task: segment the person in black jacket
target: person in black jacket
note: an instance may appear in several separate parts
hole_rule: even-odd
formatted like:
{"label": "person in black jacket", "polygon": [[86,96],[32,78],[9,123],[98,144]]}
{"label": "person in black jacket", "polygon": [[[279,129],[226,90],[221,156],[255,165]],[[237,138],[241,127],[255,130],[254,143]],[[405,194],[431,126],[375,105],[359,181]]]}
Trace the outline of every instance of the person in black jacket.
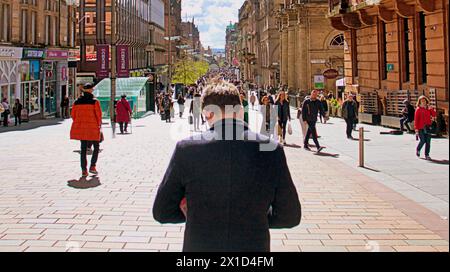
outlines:
{"label": "person in black jacket", "polygon": [[414,106],[411,105],[410,101],[406,100],[402,102],[405,106],[405,107],[402,111],[402,117],[400,120],[400,126],[401,131],[405,131],[404,130],[405,125],[409,133],[413,132],[415,131],[411,129],[409,125],[409,123],[414,122],[415,114],[415,110]]}
{"label": "person in black jacket", "polygon": [[346,134],[348,139],[354,139],[352,135],[353,128],[355,123],[358,118],[358,107],[353,95],[354,94],[349,94],[347,100],[343,103],[342,108],[342,115],[346,123]]}
{"label": "person in black jacket", "polygon": [[304,121],[308,126],[308,130],[306,134],[304,145],[306,150],[310,151],[309,144],[309,139],[312,137],[317,149],[317,152],[321,152],[325,147],[321,147],[317,137],[316,123],[317,123],[318,114],[324,115],[323,108],[321,103],[318,99],[318,90],[312,90],[311,94],[309,99],[305,99],[302,106],[302,117]]}
{"label": "person in black jacket", "polygon": [[15,120],[15,126],[19,125],[17,124],[21,125],[22,122],[21,115],[23,107],[23,105],[21,104],[19,99],[16,99],[13,108],[13,113]]}
{"label": "person in black jacket", "polygon": [[[275,142],[264,136],[251,132],[243,119],[244,111],[238,90],[232,84],[220,81],[206,87],[203,96],[203,111],[211,129],[198,136],[194,136],[178,143],[162,182],[157,193],[153,208],[153,216],[160,223],[176,224],[186,222],[183,252],[270,252],[270,235],[269,228],[289,228],[297,226],[301,219],[301,207],[296,189],[291,177],[283,148]],[[235,107],[233,112],[225,112],[226,106]],[[266,146],[271,148],[267,152]]]}
{"label": "person in black jacket", "polygon": [[323,113],[320,113],[320,119],[321,123],[325,123],[326,124],[328,117],[328,101],[326,100],[324,95],[322,95],[320,96],[320,100],[322,107]]}
{"label": "person in black jacket", "polygon": [[290,106],[289,101],[285,92],[284,91],[280,91],[275,102],[275,106],[277,107],[278,113],[278,125],[281,127],[282,131],[281,143],[285,145],[286,145],[286,140],[285,142],[286,137],[287,125],[288,121],[291,121]]}

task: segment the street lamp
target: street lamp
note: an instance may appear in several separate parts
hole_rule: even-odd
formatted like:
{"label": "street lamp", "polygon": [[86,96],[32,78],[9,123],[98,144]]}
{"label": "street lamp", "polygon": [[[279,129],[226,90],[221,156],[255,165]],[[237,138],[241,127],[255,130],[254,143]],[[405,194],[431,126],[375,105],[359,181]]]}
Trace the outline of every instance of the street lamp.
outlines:
{"label": "street lamp", "polygon": [[111,0],[111,18],[112,16],[111,25],[111,86],[110,109],[110,117],[112,130],[113,134],[113,138],[116,136],[115,131],[116,126],[115,121],[115,108],[116,86],[117,69],[116,64],[116,22],[116,0]]}

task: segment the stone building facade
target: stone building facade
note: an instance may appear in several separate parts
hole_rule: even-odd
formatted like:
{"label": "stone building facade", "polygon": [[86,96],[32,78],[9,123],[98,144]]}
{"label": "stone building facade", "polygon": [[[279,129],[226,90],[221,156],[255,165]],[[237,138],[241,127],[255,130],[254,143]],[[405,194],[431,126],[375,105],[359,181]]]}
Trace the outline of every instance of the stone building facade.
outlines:
{"label": "stone building facade", "polygon": [[59,116],[61,99],[65,96],[74,96],[74,85],[76,69],[72,68],[69,61],[69,51],[75,47],[76,31],[76,7],[66,0],[33,1],[13,0],[0,0],[0,99],[6,98],[11,105],[15,99],[20,99],[30,119],[41,118],[52,116]]}
{"label": "stone building facade", "polygon": [[379,107],[374,109],[374,114],[382,115],[382,123],[388,123],[388,116],[399,117],[399,101],[406,98],[414,103],[418,95],[424,94],[430,97],[434,106],[443,113],[448,125],[449,69],[448,32],[449,2],[442,0],[429,1],[417,0],[385,0],[367,1],[345,0],[329,0],[329,19],[335,30],[344,32],[346,42],[345,51],[345,66],[346,90],[368,97],[371,92]]}
{"label": "stone building facade", "polygon": [[[336,94],[336,80],[343,77],[344,67],[344,39],[341,30],[337,30],[332,27],[326,17],[329,7],[327,1],[315,0],[287,0],[280,1],[277,15],[277,19],[280,32],[281,55],[280,60],[280,83],[291,92],[297,92],[299,91],[308,92],[313,89],[318,89]],[[324,72],[333,70],[332,76],[328,75],[324,78]]]}
{"label": "stone building facade", "polygon": [[237,57],[237,44],[238,38],[237,23],[233,23],[229,22],[231,23],[227,26],[226,32],[226,36],[225,55],[225,60],[227,64],[234,67],[238,67],[239,65],[239,61]]}

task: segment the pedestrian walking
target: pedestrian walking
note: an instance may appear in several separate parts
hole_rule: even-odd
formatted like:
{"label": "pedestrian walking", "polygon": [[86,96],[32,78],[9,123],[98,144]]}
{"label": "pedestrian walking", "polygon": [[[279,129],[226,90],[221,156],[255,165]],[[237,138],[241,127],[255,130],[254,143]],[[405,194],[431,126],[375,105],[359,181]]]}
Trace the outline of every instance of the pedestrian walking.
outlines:
{"label": "pedestrian walking", "polygon": [[408,132],[410,133],[414,131],[410,126],[409,124],[413,122],[414,122],[415,114],[415,110],[414,106],[412,106],[409,100],[404,100],[403,103],[404,107],[405,106],[402,111],[402,117],[400,120],[400,130],[403,131],[404,131],[404,127],[406,126]]}
{"label": "pedestrian walking", "polygon": [[22,121],[21,115],[22,113],[23,105],[21,104],[19,99],[16,99],[13,108],[13,113],[15,121],[15,126],[20,125],[21,125]]}
{"label": "pedestrian walking", "polygon": [[424,96],[420,96],[418,100],[416,109],[415,114],[415,122],[416,138],[420,141],[416,149],[416,153],[417,157],[421,157],[421,150],[425,144],[425,157],[427,160],[431,160],[430,154],[431,150],[431,137],[433,133],[432,128],[432,124],[433,120],[432,119],[436,117],[436,112],[434,108],[430,107],[430,101],[428,97]]}
{"label": "pedestrian walking", "polygon": [[162,110],[164,111],[165,119],[166,123],[171,123],[171,113],[172,101],[169,93],[167,93],[164,97],[162,101]]}
{"label": "pedestrian walking", "polygon": [[185,100],[183,96],[183,95],[179,94],[177,102],[179,106],[179,112],[180,110],[179,115],[181,119],[183,116],[183,114],[185,110]]}
{"label": "pedestrian walking", "polygon": [[249,105],[245,91],[242,91],[241,94],[242,104],[244,108],[244,122],[247,122],[245,123],[249,124]]}
{"label": "pedestrian walking", "polygon": [[61,116],[64,120],[65,119],[69,118],[69,107],[70,101],[68,97],[66,95],[62,100],[60,104],[61,110]]}
{"label": "pedestrian walking", "polygon": [[7,99],[6,97],[2,99],[2,105],[3,111],[2,115],[3,119],[3,125],[4,127],[8,127],[9,121],[9,117],[10,113],[11,113],[9,104]]}
{"label": "pedestrian walking", "polygon": [[353,95],[354,94],[349,94],[346,101],[343,103],[342,108],[342,115],[346,123],[346,135],[348,139],[354,139],[352,135],[353,128],[355,121],[358,117],[356,100],[355,102]]}
{"label": "pedestrian walking", "polygon": [[286,135],[287,131],[288,121],[290,122],[291,120],[290,107],[289,101],[285,92],[284,91],[280,91],[275,101],[275,107],[277,108],[278,114],[278,125],[280,128],[282,132],[280,143],[286,145]]}
{"label": "pedestrian walking", "polygon": [[268,96],[264,96],[263,98],[262,96],[262,101],[260,107],[260,111],[262,115],[263,119],[262,125],[261,126],[260,133],[266,136],[271,137],[275,137],[275,125],[277,121],[276,118],[276,113],[274,109],[274,106],[270,104],[270,100]]}
{"label": "pedestrian walking", "polygon": [[304,124],[308,126],[307,132],[305,138],[304,144],[305,150],[310,151],[309,144],[309,139],[312,137],[317,149],[317,152],[321,152],[325,147],[321,147],[317,135],[318,137],[316,126],[318,115],[320,111],[323,111],[321,103],[318,99],[318,91],[314,89],[311,93],[310,98],[305,100],[302,106],[302,119],[304,120]]}
{"label": "pedestrian walking", "polygon": [[131,120],[132,112],[131,107],[129,103],[126,98],[127,98],[126,94],[123,94],[120,101],[118,101],[116,108],[117,119],[116,122],[119,123],[120,129],[121,134],[128,133],[128,126]]}
{"label": "pedestrian walking", "polygon": [[254,92],[253,91],[250,98],[250,102],[252,105],[252,110],[254,110],[256,101],[256,97]]}
{"label": "pedestrian walking", "polygon": [[96,167],[102,135],[101,131],[102,119],[102,112],[100,102],[94,98],[93,91],[93,85],[88,83],[84,87],[83,95],[74,103],[72,110],[72,117],[73,121],[70,133],[71,140],[77,140],[81,141],[81,162],[82,176],[86,178],[89,174],[87,170],[87,148],[90,142],[94,148],[89,172],[95,175],[99,174]]}
{"label": "pedestrian walking", "polygon": [[192,102],[191,100],[190,110],[190,114],[192,114],[194,123],[194,131],[200,130],[200,126],[201,108],[201,95],[197,92],[195,92],[194,95]]}
{"label": "pedestrian walking", "polygon": [[[178,143],[156,196],[153,208],[153,216],[159,222],[165,224],[186,223],[183,248],[183,252],[270,252],[270,228],[279,229],[296,227],[301,221],[301,207],[298,195],[289,170],[283,148],[275,142],[262,135],[252,132],[244,121],[244,110],[238,90],[231,83],[221,82],[206,87],[203,96],[203,108],[211,129],[205,132],[199,137],[192,137]],[[268,142],[274,146],[274,151],[260,151],[260,145]],[[210,105],[222,109],[222,115],[207,111]],[[226,106],[239,107],[239,112],[225,112]],[[247,175],[249,169],[255,169],[252,175]]]}
{"label": "pedestrian walking", "polygon": [[306,142],[305,141],[308,129],[307,121],[306,123],[303,119],[302,112],[302,107],[298,108],[297,117],[299,120],[302,132],[302,143]]}
{"label": "pedestrian walking", "polygon": [[321,123],[327,124],[326,123],[328,119],[328,113],[329,109],[328,106],[328,102],[325,97],[326,96],[322,95],[320,96],[320,100],[322,107],[322,111],[318,114],[320,114],[320,119]]}

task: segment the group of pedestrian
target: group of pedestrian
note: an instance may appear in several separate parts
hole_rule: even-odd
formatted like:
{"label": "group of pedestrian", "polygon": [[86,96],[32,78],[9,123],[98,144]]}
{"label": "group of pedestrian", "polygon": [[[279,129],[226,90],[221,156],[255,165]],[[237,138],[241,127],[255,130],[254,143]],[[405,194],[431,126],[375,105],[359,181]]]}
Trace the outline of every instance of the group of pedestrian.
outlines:
{"label": "group of pedestrian", "polygon": [[20,99],[15,99],[15,102],[12,108],[12,112],[7,98],[5,96],[0,104],[0,110],[1,122],[5,128],[9,126],[9,117],[11,114],[14,116],[15,122],[15,126],[21,125],[22,124],[22,120],[21,113],[22,115],[23,106],[20,101]]}

